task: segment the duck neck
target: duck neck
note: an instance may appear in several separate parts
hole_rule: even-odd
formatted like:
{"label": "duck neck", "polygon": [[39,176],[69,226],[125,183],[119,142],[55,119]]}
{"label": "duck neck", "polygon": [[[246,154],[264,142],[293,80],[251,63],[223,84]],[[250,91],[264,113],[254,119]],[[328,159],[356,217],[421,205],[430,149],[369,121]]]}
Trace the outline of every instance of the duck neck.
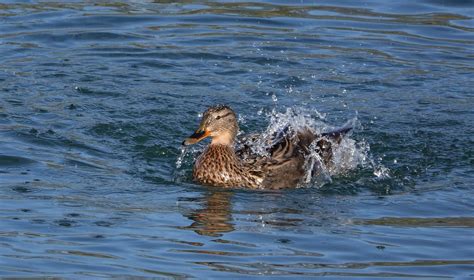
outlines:
{"label": "duck neck", "polygon": [[210,145],[221,145],[226,146],[233,147],[234,141],[234,137],[229,133],[224,133],[217,136],[212,137],[212,140]]}

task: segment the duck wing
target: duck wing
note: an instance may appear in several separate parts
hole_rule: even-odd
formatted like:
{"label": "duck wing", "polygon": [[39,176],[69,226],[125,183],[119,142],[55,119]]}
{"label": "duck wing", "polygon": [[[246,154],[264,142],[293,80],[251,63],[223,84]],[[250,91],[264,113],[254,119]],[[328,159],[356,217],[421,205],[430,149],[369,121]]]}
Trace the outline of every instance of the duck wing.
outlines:
{"label": "duck wing", "polygon": [[[339,144],[344,136],[353,129],[349,126],[340,128],[323,133],[319,135],[315,133],[309,128],[302,129],[295,132],[292,127],[288,125],[274,134],[270,137],[263,138],[261,134],[251,134],[241,137],[238,141],[238,148],[236,153],[239,158],[253,162],[256,158],[264,158],[269,157],[276,160],[280,159],[282,160],[294,156],[295,150],[299,153],[308,154],[312,143],[316,140],[316,147],[322,158],[328,158],[332,153],[332,144]],[[260,155],[256,155],[254,147],[258,145],[265,147]]]}
{"label": "duck wing", "polygon": [[344,136],[350,131],[352,130],[352,127],[344,127],[323,133],[320,135],[314,133],[310,128],[305,128],[292,133],[291,128],[287,127],[276,135],[273,141],[274,143],[269,150],[272,157],[282,157],[292,156],[295,151],[302,152],[305,154],[309,154],[311,144],[316,140],[316,145],[319,153],[323,153],[332,154],[332,144],[339,144]]}
{"label": "duck wing", "polygon": [[322,133],[321,136],[331,140],[339,144],[343,137],[353,129],[351,126],[347,126],[345,127],[339,128],[331,131],[329,132]]}
{"label": "duck wing", "polygon": [[[307,155],[310,154],[312,147],[319,154],[325,165],[330,164],[332,159],[332,148],[334,144],[339,144],[344,136],[353,129],[350,127],[345,127],[320,134],[314,133],[310,128],[306,128],[295,131],[291,126],[287,126],[274,134],[268,139],[261,139],[262,135],[254,134],[247,136],[242,140],[240,149],[237,150],[237,154],[251,171],[260,174],[265,174],[263,184],[265,188],[277,189],[297,186],[305,174],[304,167]],[[258,143],[264,143],[267,148],[265,149],[266,155],[257,155],[252,152],[252,146]]]}
{"label": "duck wing", "polygon": [[346,134],[350,132],[353,128],[348,126],[349,127],[344,127],[340,128],[327,132],[321,134],[317,139],[316,146],[316,150],[326,166],[332,163],[331,162],[333,154],[332,147],[333,149],[333,145],[338,145]]}

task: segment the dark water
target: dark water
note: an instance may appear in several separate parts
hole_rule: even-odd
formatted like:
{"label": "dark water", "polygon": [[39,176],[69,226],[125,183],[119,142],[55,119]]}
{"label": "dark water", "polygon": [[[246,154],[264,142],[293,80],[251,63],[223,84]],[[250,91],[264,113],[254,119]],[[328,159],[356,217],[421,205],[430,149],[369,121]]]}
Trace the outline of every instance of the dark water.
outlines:
{"label": "dark water", "polygon": [[[34,277],[97,278],[115,276],[171,278],[269,277],[384,278],[474,278],[474,155],[474,2],[427,0],[423,1],[329,1],[312,4],[307,1],[263,1],[259,3],[231,1],[175,4],[164,1],[17,1],[0,2],[0,277]],[[195,185],[190,178],[193,154],[186,154],[179,169],[176,163],[182,156],[180,142],[196,128],[200,111],[215,103],[229,104],[239,113],[243,132],[263,131],[270,121],[269,112],[296,108],[325,114],[325,124],[338,125],[355,118],[358,124],[350,138],[365,147],[362,153],[368,163],[332,177],[332,183],[278,192],[223,190]]]}

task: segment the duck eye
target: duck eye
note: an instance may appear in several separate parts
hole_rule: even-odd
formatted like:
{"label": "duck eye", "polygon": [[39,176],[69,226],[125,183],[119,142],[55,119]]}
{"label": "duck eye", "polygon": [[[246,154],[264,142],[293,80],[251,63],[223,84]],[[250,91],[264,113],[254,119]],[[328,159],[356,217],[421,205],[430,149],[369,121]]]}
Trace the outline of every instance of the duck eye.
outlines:
{"label": "duck eye", "polygon": [[221,116],[217,116],[216,119],[217,120],[221,119]]}

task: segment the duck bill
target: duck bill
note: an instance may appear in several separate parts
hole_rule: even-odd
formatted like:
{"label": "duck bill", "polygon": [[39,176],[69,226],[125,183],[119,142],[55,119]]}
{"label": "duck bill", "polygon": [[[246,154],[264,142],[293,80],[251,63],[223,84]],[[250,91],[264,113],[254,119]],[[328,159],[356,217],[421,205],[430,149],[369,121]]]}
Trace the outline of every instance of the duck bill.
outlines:
{"label": "duck bill", "polygon": [[183,142],[182,145],[186,145],[184,146],[195,144],[209,136],[210,136],[210,132],[207,130],[197,130],[197,131],[193,133],[190,137],[186,138]]}

